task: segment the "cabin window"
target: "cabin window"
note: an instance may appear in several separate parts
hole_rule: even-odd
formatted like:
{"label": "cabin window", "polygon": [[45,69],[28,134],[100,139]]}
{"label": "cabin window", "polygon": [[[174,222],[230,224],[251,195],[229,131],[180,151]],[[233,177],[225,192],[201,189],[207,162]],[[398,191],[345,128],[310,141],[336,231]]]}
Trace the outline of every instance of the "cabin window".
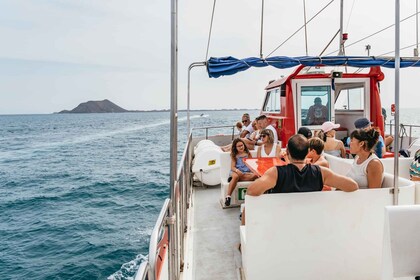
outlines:
{"label": "cabin window", "polygon": [[330,121],[330,100],[331,86],[301,86],[301,124],[304,125],[320,125],[326,121]]}
{"label": "cabin window", "polygon": [[267,94],[265,104],[263,110],[263,111],[270,112],[274,112],[279,113],[281,112],[280,99],[280,90],[279,88],[268,91]]}
{"label": "cabin window", "polygon": [[348,89],[343,89],[337,92],[336,90],[336,94],[339,97],[336,97],[335,108],[337,110],[364,110],[364,104],[365,90],[363,86],[361,87],[354,88]]}

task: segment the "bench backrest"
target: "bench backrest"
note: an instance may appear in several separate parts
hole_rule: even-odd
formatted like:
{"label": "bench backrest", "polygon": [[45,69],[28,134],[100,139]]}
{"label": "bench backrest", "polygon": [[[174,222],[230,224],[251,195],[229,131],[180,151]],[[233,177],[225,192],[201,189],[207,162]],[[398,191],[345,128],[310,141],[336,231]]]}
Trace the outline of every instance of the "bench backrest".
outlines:
{"label": "bench backrest", "polygon": [[[380,279],[384,220],[384,206],[393,204],[393,197],[388,188],[383,189],[361,190],[351,193],[337,191],[329,192],[296,193],[284,194],[270,194],[257,197],[246,196],[246,223],[245,227],[246,249],[243,259],[247,279],[272,279],[274,275],[278,279]],[[400,178],[399,204],[414,204],[414,186],[413,182]]]}

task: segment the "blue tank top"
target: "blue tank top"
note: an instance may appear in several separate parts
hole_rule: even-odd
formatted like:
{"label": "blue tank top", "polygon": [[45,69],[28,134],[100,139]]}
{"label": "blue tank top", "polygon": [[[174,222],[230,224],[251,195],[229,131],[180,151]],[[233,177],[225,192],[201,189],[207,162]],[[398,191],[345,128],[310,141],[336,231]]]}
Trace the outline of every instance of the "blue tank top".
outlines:
{"label": "blue tank top", "polygon": [[240,157],[239,155],[236,159],[236,168],[240,170],[243,173],[251,172],[251,171],[245,164],[243,159],[246,158],[248,158],[248,156],[246,156]]}

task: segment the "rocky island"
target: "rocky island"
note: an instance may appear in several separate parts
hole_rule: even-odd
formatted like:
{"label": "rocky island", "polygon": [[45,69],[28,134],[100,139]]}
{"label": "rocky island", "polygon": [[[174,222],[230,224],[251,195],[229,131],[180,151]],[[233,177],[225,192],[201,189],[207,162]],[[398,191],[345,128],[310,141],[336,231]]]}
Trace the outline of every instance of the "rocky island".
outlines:
{"label": "rocky island", "polygon": [[65,113],[119,113],[130,112],[130,111],[122,108],[107,99],[100,101],[90,101],[82,103],[81,102],[78,106],[71,110],[64,110],[59,112],[60,114]]}

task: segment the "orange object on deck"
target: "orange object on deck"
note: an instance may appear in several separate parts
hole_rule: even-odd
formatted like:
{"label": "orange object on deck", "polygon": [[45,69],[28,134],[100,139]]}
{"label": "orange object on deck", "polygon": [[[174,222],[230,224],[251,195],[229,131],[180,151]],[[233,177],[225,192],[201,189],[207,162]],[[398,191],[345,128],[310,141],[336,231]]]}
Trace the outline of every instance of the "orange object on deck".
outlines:
{"label": "orange object on deck", "polygon": [[281,166],[286,165],[286,162],[276,157],[266,157],[264,158],[245,158],[244,161],[245,163],[250,169],[253,173],[260,177],[270,168],[274,166]]}

